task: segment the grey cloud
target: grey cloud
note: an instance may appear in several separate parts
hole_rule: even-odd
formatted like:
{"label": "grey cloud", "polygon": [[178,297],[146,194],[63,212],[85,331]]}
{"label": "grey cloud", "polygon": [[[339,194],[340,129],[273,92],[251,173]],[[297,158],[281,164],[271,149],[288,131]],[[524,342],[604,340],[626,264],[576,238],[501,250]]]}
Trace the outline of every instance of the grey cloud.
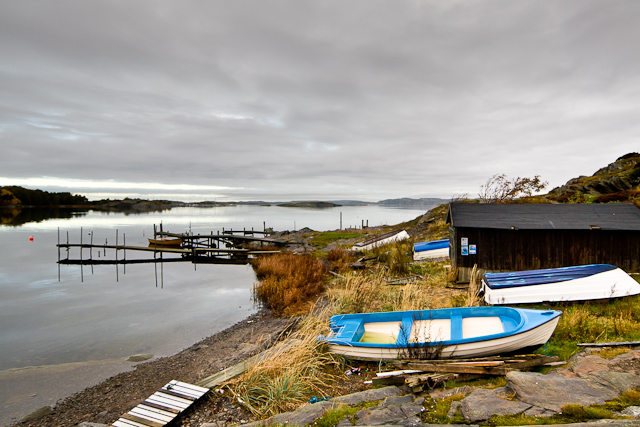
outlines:
{"label": "grey cloud", "polygon": [[635,43],[639,35],[640,5],[632,1],[530,1],[488,0],[466,1],[358,0],[349,2],[300,0],[172,1],[67,0],[0,3],[0,145],[4,154],[0,164],[0,178],[51,176],[60,178],[234,186],[226,194],[235,199],[346,198],[351,194],[366,198],[449,196],[462,192],[474,194],[490,175],[503,172],[513,176],[541,175],[555,187],[580,174],[589,174],[627,152],[637,151],[640,75]]}

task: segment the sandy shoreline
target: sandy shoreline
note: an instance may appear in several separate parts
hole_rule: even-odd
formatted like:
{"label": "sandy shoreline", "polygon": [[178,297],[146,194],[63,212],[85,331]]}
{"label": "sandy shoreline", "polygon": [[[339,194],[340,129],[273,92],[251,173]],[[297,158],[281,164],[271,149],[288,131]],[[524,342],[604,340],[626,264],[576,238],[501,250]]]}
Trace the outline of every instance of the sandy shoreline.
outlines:
{"label": "sandy shoreline", "polygon": [[[236,324],[205,339],[174,355],[135,364],[122,359],[70,364],[49,369],[37,367],[5,371],[0,375],[0,387],[2,391],[3,407],[1,422],[3,426],[15,425],[22,417],[43,406],[52,406],[57,402],[39,401],[37,394],[10,387],[10,383],[19,377],[23,380],[30,377],[42,387],[42,393],[48,387],[58,389],[66,398],[58,402],[52,413],[36,420],[20,423],[20,426],[73,426],[83,421],[109,424],[172,379],[193,383],[246,358],[274,339],[291,323],[290,319],[272,317],[268,310],[261,310]],[[83,390],[76,390],[57,381],[54,375],[69,369],[76,370],[79,375],[96,375],[96,370],[104,380]]]}

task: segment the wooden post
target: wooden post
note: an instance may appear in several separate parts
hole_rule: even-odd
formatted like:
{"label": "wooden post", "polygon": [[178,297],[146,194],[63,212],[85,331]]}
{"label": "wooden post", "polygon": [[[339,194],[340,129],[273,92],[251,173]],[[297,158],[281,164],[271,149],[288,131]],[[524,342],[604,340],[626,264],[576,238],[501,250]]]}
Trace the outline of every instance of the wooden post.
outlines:
{"label": "wooden post", "polygon": [[58,226],[58,232],[57,236],[58,244],[57,246],[58,250],[58,281],[60,281],[60,242],[60,229]]}
{"label": "wooden post", "polygon": [[338,229],[342,230],[342,212],[340,212],[340,228]]}
{"label": "wooden post", "polygon": [[[92,256],[93,240],[93,231],[91,232],[90,247],[90,260],[92,261]],[[94,273],[93,262],[92,262],[91,263],[91,270],[92,274]]]}
{"label": "wooden post", "polygon": [[119,271],[117,262],[118,260],[118,229],[116,229],[116,233],[115,254],[115,258],[116,276],[117,282],[119,282]]}
{"label": "wooden post", "polygon": [[83,229],[81,226],[80,239],[80,257],[81,275],[81,282],[83,282],[83,264],[82,262],[83,258],[83,249],[82,245],[83,239]]}

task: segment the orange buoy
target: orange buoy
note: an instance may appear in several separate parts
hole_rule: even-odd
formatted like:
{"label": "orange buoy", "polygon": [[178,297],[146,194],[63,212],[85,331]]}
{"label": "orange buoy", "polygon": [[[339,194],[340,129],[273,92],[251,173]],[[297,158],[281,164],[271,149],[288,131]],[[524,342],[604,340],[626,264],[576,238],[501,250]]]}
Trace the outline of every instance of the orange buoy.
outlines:
{"label": "orange buoy", "polygon": [[31,235],[29,238],[30,241],[33,241],[34,239],[33,235],[32,237]]}

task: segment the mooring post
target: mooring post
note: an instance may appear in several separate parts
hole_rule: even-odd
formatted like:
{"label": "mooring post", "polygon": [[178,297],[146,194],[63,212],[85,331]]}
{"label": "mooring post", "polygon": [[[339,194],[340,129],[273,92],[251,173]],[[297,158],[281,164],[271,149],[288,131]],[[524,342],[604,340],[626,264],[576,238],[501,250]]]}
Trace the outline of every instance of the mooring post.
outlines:
{"label": "mooring post", "polygon": [[57,247],[58,251],[58,279],[60,282],[60,228],[58,227],[57,239],[58,241]]}
{"label": "mooring post", "polygon": [[90,242],[90,253],[91,267],[91,271],[93,275],[94,271],[92,256],[93,240],[93,231],[91,231],[90,237],[91,235]]}
{"label": "mooring post", "polygon": [[116,229],[116,234],[115,253],[115,258],[116,276],[117,282],[119,282],[119,278],[118,259],[118,229]]}
{"label": "mooring post", "polygon": [[81,284],[83,281],[83,262],[82,264],[83,256],[83,245],[82,247],[83,239],[83,229],[81,226],[80,239],[80,255],[81,275]]}
{"label": "mooring post", "polygon": [[123,256],[124,260],[123,269],[123,274],[126,274],[126,235],[127,234],[123,233]]}

